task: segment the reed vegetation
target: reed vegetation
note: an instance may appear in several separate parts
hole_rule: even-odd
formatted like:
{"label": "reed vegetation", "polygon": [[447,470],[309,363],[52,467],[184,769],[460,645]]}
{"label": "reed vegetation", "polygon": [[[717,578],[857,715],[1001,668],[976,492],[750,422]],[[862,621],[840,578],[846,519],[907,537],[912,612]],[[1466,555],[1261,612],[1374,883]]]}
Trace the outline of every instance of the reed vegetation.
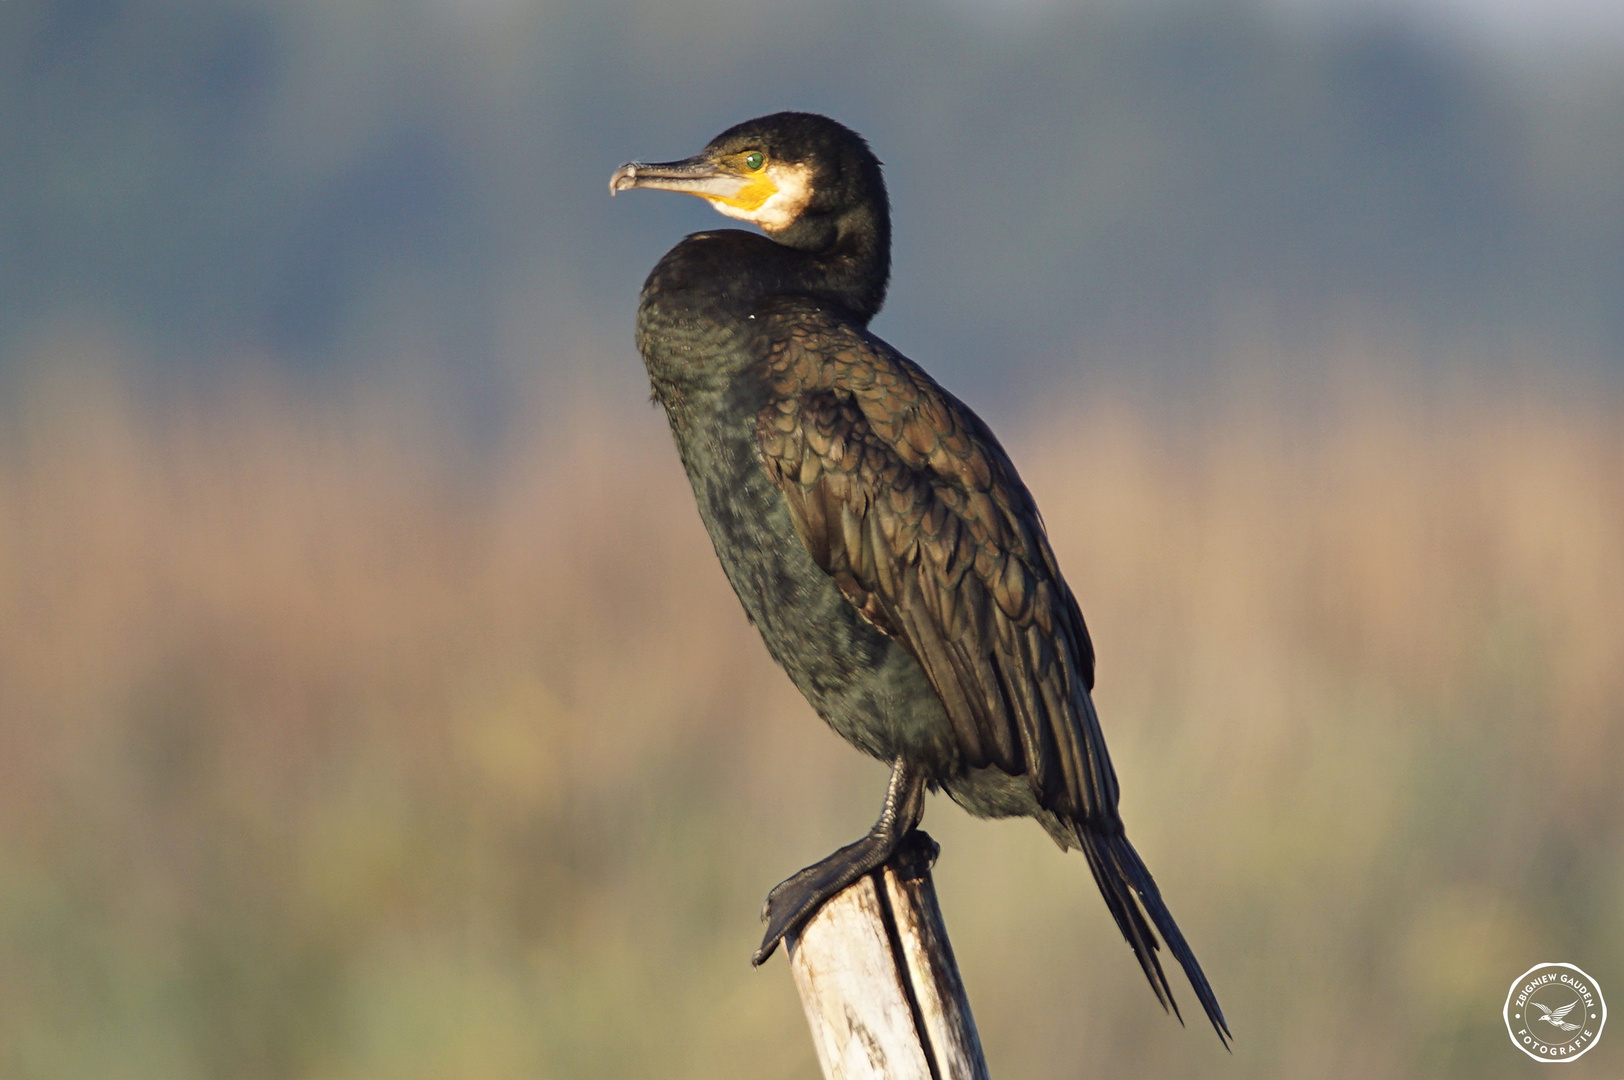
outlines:
{"label": "reed vegetation", "polygon": [[[751,970],[758,904],[771,884],[867,827],[885,775],[826,731],[770,662],[718,571],[657,414],[583,393],[575,406],[543,405],[492,453],[470,453],[432,411],[356,393],[326,397],[261,382],[153,401],[109,376],[19,380],[0,417],[0,1076],[34,1078],[813,1078],[817,1067],[783,960]],[[1624,403],[1616,395],[1480,379],[1422,389],[1377,377],[1344,386],[1310,408],[1274,394],[1233,394],[1175,424],[1123,391],[1065,396],[1000,429],[1036,496],[1100,650],[1098,701],[1124,789],[1124,818],[1227,1008],[1237,1043],[1227,1056],[1195,1015],[1187,1032],[1161,1015],[1077,857],[1064,858],[1031,823],[982,823],[933,798],[925,824],[944,845],[937,881],[995,1076],[1491,1077],[1528,1075],[1499,1018],[1510,980],[1540,960],[1575,962],[1624,999]],[[1609,1032],[1566,1078],[1618,1076],[1624,1032]]]}

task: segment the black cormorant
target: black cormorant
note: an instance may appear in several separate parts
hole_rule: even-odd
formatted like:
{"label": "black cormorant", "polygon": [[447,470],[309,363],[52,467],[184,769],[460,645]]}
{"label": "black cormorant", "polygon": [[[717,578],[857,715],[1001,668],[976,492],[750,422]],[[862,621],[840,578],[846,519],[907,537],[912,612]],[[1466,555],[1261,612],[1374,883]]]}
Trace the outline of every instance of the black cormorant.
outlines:
{"label": "black cormorant", "polygon": [[687,236],[658,262],[641,292],[636,339],[724,571],[770,652],[824,720],[856,747],[890,764],[892,772],[881,816],[868,835],[774,887],[765,904],[766,935],[753,960],[758,964],[837,892],[886,861],[920,820],[927,788],[939,788],[974,815],[1034,817],[1062,848],[1081,848],[1111,912],[1163,1005],[1175,1005],[1157,954],[1157,932],[1178,960],[1221,1039],[1229,1035],[1220,1007],[1147,869],[1123,832],[1116,780],[1093,704],[1094,652],[1081,612],[1056,563],[1038,509],[994,435],[978,417],[912,362],[865,329],[883,302],[889,275],[889,209],[879,161],[859,135],[823,116],[787,111],[738,124],[682,162],[622,165],[610,178],[611,193],[638,187],[693,193],[767,234],[722,229]]}

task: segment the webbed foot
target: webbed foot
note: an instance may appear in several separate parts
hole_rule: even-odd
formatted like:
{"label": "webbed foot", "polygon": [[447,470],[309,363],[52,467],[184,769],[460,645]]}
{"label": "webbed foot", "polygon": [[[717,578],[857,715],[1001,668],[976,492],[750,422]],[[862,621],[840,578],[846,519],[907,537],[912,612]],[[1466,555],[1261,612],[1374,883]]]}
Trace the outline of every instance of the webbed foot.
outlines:
{"label": "webbed foot", "polygon": [[792,876],[773,888],[762,907],[762,920],[768,924],[763,941],[751,959],[756,967],[765,962],[788,935],[798,932],[825,903],[863,876],[875,870],[891,858],[922,817],[926,781],[899,760],[894,765],[884,807],[878,821],[866,836]]}

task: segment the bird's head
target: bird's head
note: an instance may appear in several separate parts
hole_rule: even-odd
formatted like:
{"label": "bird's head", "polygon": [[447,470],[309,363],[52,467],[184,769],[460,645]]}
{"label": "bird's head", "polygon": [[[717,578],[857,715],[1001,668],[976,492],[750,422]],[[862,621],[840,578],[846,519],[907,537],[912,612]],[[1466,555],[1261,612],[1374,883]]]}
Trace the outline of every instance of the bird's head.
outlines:
{"label": "bird's head", "polygon": [[684,160],[662,163],[627,162],[610,179],[611,194],[638,187],[689,193],[707,199],[721,213],[757,225],[780,244],[809,251],[826,251],[846,240],[865,239],[889,248],[889,213],[880,163],[861,136],[835,121],[814,113],[781,112],[740,123],[716,136],[701,152]]}

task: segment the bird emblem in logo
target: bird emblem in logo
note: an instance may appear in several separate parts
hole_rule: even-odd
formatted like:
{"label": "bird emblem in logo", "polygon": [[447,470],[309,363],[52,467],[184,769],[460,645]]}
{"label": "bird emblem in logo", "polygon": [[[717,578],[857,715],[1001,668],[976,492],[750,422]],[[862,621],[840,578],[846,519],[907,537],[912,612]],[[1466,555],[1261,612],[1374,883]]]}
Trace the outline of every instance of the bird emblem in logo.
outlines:
{"label": "bird emblem in logo", "polygon": [[1580,1025],[1564,1022],[1564,1017],[1579,1003],[1577,997],[1571,1002],[1565,1006],[1552,1010],[1537,1002],[1530,1001],[1530,1004],[1539,1009],[1545,1014],[1537,1019],[1546,1022],[1565,1031],[1579,1030]]}

